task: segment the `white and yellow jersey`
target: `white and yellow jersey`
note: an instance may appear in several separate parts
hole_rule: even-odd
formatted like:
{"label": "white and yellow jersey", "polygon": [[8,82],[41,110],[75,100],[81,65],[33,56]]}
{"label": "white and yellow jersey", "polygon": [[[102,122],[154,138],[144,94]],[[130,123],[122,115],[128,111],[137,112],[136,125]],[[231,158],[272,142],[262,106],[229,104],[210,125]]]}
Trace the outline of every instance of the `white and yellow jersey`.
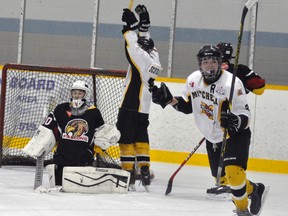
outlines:
{"label": "white and yellow jersey", "polygon": [[[149,90],[153,84],[155,79],[159,74],[162,70],[161,64],[160,64],[158,52],[155,49],[149,54],[144,50],[140,48],[137,42],[138,38],[136,32],[132,31],[128,31],[124,34],[125,42],[125,48],[126,56],[130,65],[129,65],[125,81],[120,107],[129,110],[136,111],[142,113],[149,114],[150,107],[151,103],[152,94]],[[141,36],[149,36],[149,32],[140,32]]]}
{"label": "white and yellow jersey", "polygon": [[[223,141],[223,129],[220,125],[220,116],[222,104],[226,99],[229,99],[229,96],[231,87],[231,83],[233,75],[227,71],[222,70],[220,78],[215,82],[209,85],[207,85],[204,81],[200,71],[199,70],[192,73],[187,79],[182,94],[183,99],[187,102],[189,100],[188,97],[191,96],[191,102],[196,124],[203,136],[209,141],[213,143],[217,143]],[[231,112],[236,115],[246,115],[250,120],[250,113],[247,101],[247,99],[244,87],[240,79],[236,77],[234,90],[232,102],[232,107]]]}

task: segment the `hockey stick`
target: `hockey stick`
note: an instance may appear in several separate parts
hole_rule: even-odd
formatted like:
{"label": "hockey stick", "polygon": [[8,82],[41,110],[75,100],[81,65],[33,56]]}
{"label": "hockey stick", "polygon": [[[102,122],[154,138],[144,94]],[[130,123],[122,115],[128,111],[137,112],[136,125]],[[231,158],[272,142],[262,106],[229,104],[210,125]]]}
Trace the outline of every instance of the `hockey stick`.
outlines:
{"label": "hockey stick", "polygon": [[40,157],[37,157],[36,162],[35,178],[34,183],[34,190],[35,190],[40,186],[42,185],[43,176],[44,162],[44,157],[45,157],[44,155],[45,151]]}
{"label": "hockey stick", "polygon": [[[229,97],[229,107],[232,107],[232,102],[235,84],[235,81],[238,68],[238,63],[240,52],[241,45],[243,32],[244,25],[244,21],[247,13],[253,6],[258,0],[248,0],[245,5],[243,9],[241,18],[240,27],[238,35],[238,40],[235,58],[234,66],[233,71],[233,75],[232,79],[230,92]],[[224,157],[226,147],[228,131],[226,128],[224,131],[222,144],[221,149],[220,157],[219,162],[217,173],[217,177],[216,184],[218,186],[220,186],[220,179],[223,167]],[[227,112],[231,112],[229,108]]]}
{"label": "hockey stick", "polygon": [[132,10],[133,4],[134,4],[134,0],[130,0],[129,6],[128,9],[131,10]]}
{"label": "hockey stick", "polygon": [[165,194],[166,195],[170,194],[172,190],[172,187],[173,181],[176,175],[186,163],[197,150],[201,145],[204,142],[205,138],[202,138],[198,144],[189,154],[181,164],[177,170],[173,173],[168,182],[168,184]]}
{"label": "hockey stick", "polygon": [[[35,191],[38,187],[42,186],[43,175],[44,165],[45,155],[45,151],[41,156],[36,158],[36,165],[35,176],[34,185],[34,189]],[[43,112],[43,121],[45,121],[45,119],[48,114],[49,110],[53,109],[52,108],[52,106],[54,106],[56,102],[53,97],[50,97],[49,102],[47,107],[44,107]]]}

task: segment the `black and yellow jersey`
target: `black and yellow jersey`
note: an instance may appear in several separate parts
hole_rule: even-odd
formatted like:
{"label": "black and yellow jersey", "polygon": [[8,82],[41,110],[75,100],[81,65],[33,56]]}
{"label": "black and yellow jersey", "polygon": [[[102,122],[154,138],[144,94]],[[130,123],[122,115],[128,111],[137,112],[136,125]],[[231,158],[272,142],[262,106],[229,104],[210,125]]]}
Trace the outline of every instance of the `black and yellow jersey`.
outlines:
{"label": "black and yellow jersey", "polygon": [[[127,59],[130,65],[129,65],[125,81],[124,88],[122,95],[122,99],[119,107],[129,110],[136,111],[140,113],[144,113],[148,114],[150,109],[151,101],[152,96],[150,91],[150,87],[153,86],[155,78],[157,77],[162,70],[157,50],[155,48],[150,54],[141,48],[140,48],[137,42],[138,37],[135,31],[128,31],[124,33],[125,43],[125,51]],[[141,36],[149,36],[149,32],[140,32]]]}

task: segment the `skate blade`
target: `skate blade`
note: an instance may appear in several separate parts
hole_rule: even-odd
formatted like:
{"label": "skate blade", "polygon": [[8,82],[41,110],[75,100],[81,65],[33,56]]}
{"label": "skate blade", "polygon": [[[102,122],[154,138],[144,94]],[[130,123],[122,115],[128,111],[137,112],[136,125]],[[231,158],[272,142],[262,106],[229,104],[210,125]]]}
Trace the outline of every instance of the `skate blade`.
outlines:
{"label": "skate blade", "polygon": [[231,201],[232,199],[231,193],[223,193],[221,194],[217,194],[219,195],[213,194],[206,194],[206,198],[211,200],[224,201]]}

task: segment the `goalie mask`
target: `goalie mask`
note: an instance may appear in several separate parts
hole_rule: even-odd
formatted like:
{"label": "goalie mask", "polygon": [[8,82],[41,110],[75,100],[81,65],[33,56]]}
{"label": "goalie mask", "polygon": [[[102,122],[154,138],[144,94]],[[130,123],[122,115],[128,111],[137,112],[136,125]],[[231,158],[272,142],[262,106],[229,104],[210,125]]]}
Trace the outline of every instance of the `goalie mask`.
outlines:
{"label": "goalie mask", "polygon": [[198,63],[200,71],[204,79],[205,83],[210,84],[216,82],[219,78],[221,74],[222,52],[221,54],[220,50],[217,47],[212,45],[207,45],[209,46],[205,46],[200,49],[197,55]]}
{"label": "goalie mask", "polygon": [[72,107],[76,109],[83,107],[86,103],[89,95],[90,93],[90,91],[87,84],[84,81],[80,80],[76,80],[72,85],[70,89],[71,95],[71,104],[70,102],[71,107]]}
{"label": "goalie mask", "polygon": [[230,62],[231,59],[235,57],[232,57],[233,52],[233,48],[231,43],[227,43],[221,42],[217,44],[217,46],[222,54],[222,61],[225,62]]}
{"label": "goalie mask", "polygon": [[150,37],[144,36],[140,36],[137,41],[138,45],[144,50],[150,54],[154,48],[154,42]]}

